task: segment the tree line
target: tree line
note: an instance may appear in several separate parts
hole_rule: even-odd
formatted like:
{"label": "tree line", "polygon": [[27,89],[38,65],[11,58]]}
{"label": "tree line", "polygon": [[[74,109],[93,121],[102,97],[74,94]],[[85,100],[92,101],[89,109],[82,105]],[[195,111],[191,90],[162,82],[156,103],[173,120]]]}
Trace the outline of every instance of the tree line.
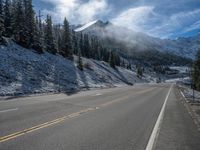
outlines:
{"label": "tree line", "polygon": [[[52,54],[59,54],[68,59],[73,60],[73,55],[77,55],[79,59],[78,62],[82,63],[82,57],[90,58],[110,63],[111,67],[119,66],[122,64],[121,59],[118,53],[113,49],[108,48],[104,47],[103,42],[98,37],[94,36],[90,36],[81,32],[75,32],[70,26],[67,18],[64,19],[63,24],[54,24],[50,15],[47,15],[45,20],[41,19],[41,14],[36,15],[32,2],[32,0],[0,0],[0,44],[4,43],[4,38],[11,38],[13,41],[22,46],[29,49],[33,49],[37,52],[41,54],[46,51]],[[79,66],[83,66],[80,63]]]}

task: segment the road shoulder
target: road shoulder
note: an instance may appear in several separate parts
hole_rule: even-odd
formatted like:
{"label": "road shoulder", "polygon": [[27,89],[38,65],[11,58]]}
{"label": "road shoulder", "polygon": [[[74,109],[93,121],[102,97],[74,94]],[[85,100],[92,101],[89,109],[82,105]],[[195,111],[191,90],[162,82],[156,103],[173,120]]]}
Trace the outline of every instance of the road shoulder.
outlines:
{"label": "road shoulder", "polygon": [[171,93],[169,97],[169,99],[166,106],[165,113],[163,120],[163,121],[160,127],[160,131],[156,144],[155,149],[158,150],[199,150],[200,148],[200,143],[199,145],[200,137],[200,132],[198,132],[198,127],[194,124],[193,120],[189,114],[182,101],[181,100],[181,96],[177,88],[174,88]]}

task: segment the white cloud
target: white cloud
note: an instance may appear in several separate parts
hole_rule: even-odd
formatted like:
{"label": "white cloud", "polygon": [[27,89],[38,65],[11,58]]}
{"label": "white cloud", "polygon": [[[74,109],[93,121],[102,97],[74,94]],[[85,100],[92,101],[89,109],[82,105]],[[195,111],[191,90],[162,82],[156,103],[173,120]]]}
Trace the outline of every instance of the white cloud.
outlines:
{"label": "white cloud", "polygon": [[197,29],[200,29],[200,20],[197,21],[188,27],[187,27],[183,30],[184,34],[185,32],[189,32]]}
{"label": "white cloud", "polygon": [[[144,0],[139,0],[138,7],[132,7],[120,12],[121,8],[119,8],[116,10],[111,8],[116,5],[109,3],[109,0],[83,0],[67,0],[42,0],[50,3],[54,6],[54,10],[43,10],[43,14],[51,14],[56,22],[61,22],[65,16],[71,23],[76,24],[81,23],[81,24],[89,22],[97,19],[112,17],[115,13],[119,12],[119,14],[111,18],[111,22],[119,26],[123,26],[138,32],[143,32],[153,36],[158,37],[167,38],[172,36],[177,33],[178,34],[189,32],[196,29],[199,29],[200,21],[199,23],[200,17],[200,8],[191,11],[177,10],[176,13],[172,12],[168,14],[161,12],[158,8],[158,6],[152,3],[145,4]],[[123,8],[126,6],[122,6],[122,10]],[[170,7],[171,9],[171,4]]]}
{"label": "white cloud", "polygon": [[65,17],[67,17],[70,22],[77,23],[85,23],[93,20],[97,17],[103,16],[104,15],[109,12],[110,8],[107,2],[107,0],[89,0],[89,1],[84,3],[79,0],[42,0],[44,1],[52,3],[55,7],[54,10],[51,11],[47,10],[43,10],[43,13],[50,13],[56,21],[61,22],[59,21]]}
{"label": "white cloud", "polygon": [[198,9],[190,11],[184,11],[169,15],[161,15],[156,12],[154,7],[152,6],[139,6],[141,7],[131,8],[122,12],[114,18],[112,20],[113,23],[120,26],[126,27],[135,31],[139,32],[143,32],[156,37],[167,38],[172,36],[176,34],[177,33],[181,34],[182,33],[186,33],[196,29],[200,29],[200,18],[199,13],[200,15],[200,9]]}
{"label": "white cloud", "polygon": [[198,9],[191,11],[187,12],[183,12],[177,13],[172,15],[167,18],[163,19],[162,23],[158,25],[155,26],[155,27],[148,31],[149,34],[160,37],[165,38],[167,38],[173,35],[173,34],[177,32],[182,33],[194,30],[200,28],[200,26],[197,25],[199,25],[198,22],[195,24],[196,20],[200,19],[199,13],[200,15],[200,9]]}
{"label": "white cloud", "polygon": [[154,7],[150,6],[140,6],[142,7],[131,8],[119,14],[119,15],[112,19],[112,22],[117,25],[119,26],[128,27],[130,29],[137,31],[143,31],[142,25],[143,26],[144,26],[148,24],[148,20],[149,20],[151,16],[155,16],[156,15],[153,10],[154,10]]}

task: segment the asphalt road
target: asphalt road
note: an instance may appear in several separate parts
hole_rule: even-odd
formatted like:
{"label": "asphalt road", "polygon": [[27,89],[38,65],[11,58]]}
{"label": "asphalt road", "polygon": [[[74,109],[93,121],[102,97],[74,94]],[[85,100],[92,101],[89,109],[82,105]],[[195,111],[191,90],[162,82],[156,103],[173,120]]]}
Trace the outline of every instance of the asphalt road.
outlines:
{"label": "asphalt road", "polygon": [[[171,84],[164,84],[162,85],[139,85],[131,87],[126,87],[100,90],[86,91],[70,96],[63,94],[40,96],[14,99],[6,101],[0,101],[0,149],[3,150],[145,150],[151,136],[164,102],[176,99],[174,94],[169,94],[174,92],[174,87],[170,90]],[[158,138],[160,143],[165,143],[162,138]]]}

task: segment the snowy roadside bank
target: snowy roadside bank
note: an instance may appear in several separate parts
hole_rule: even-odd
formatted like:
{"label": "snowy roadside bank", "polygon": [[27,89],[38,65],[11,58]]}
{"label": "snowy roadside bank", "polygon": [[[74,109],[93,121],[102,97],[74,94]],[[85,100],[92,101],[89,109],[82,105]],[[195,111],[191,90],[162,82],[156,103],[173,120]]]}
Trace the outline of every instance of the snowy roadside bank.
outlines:
{"label": "snowy roadside bank", "polygon": [[192,103],[200,103],[200,92],[195,90],[192,90],[190,87],[182,85],[179,85],[179,86],[181,89],[183,96],[186,98],[187,102]]}
{"label": "snowy roadside bank", "polygon": [[74,93],[82,90],[86,90],[98,88],[105,88],[123,86],[128,85],[132,85],[136,83],[148,83],[147,79],[142,79],[138,78],[135,72],[124,68],[118,67],[114,70],[108,63],[91,59],[83,58],[84,71],[79,70],[77,67],[77,57],[72,61],[66,59],[59,55],[53,55],[45,52],[44,54],[37,54],[32,50],[23,48],[13,42],[9,42],[7,46],[0,46],[0,96],[14,96],[35,94],[64,92],[69,93]]}
{"label": "snowy roadside bank", "polygon": [[197,127],[199,132],[200,132],[200,99],[199,95],[200,97],[200,92],[196,91],[194,91],[194,100],[193,97],[193,93],[192,89],[186,86],[182,85],[178,85],[178,88],[180,92],[182,98],[181,99],[182,102],[185,107],[193,120]]}

